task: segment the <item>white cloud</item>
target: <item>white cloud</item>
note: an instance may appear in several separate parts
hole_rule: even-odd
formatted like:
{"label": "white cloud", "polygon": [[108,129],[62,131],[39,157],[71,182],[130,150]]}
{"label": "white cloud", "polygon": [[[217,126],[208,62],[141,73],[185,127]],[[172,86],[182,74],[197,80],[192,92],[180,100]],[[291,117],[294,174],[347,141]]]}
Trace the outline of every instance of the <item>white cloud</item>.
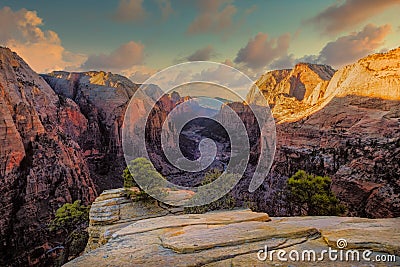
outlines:
{"label": "white cloud", "polygon": [[357,25],[393,6],[397,6],[400,4],[400,0],[380,0],[378,1],[374,0],[347,0],[343,2],[339,0],[306,22],[312,23],[326,34],[334,34],[350,28]]}
{"label": "white cloud", "polygon": [[84,55],[78,54],[68,51],[62,46],[61,41],[56,32],[49,30],[43,31],[41,27],[44,21],[37,15],[36,11],[30,11],[23,9],[14,12],[10,7],[5,7],[0,10],[0,22],[2,29],[0,33],[0,42],[19,54],[34,70],[41,73],[51,71],[57,69],[63,69],[80,66],[86,57]]}
{"label": "white cloud", "polygon": [[154,74],[158,71],[157,70],[146,66],[144,65],[137,65],[139,66],[134,66],[128,69],[127,69],[120,71],[121,74],[127,77],[133,81],[135,83],[141,84],[143,83]]}
{"label": "white cloud", "polygon": [[297,62],[304,62],[318,64],[325,64],[333,66],[334,68],[338,68],[344,65],[352,63],[361,58],[373,53],[384,51],[386,48],[382,47],[384,44],[385,38],[391,31],[391,27],[389,24],[381,26],[377,26],[372,24],[368,24],[360,32],[355,32],[339,37],[335,40],[327,43],[317,55],[306,55],[299,58],[295,58],[294,55],[286,55],[272,62],[269,66],[270,69],[292,68]]}
{"label": "white cloud", "polygon": [[321,51],[319,57],[321,62],[335,66],[339,66],[350,63],[369,54],[374,53],[376,49],[383,45],[385,37],[391,32],[391,25],[376,26],[372,24],[368,24],[359,32],[355,32],[338,38],[334,41],[328,43]]}

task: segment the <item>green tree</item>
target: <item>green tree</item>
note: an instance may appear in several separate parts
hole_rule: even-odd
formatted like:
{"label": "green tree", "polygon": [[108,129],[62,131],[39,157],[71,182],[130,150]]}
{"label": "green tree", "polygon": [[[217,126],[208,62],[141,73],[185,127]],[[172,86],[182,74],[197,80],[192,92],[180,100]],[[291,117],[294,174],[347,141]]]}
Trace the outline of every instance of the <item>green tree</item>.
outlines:
{"label": "green tree", "polygon": [[[124,180],[124,188],[138,187],[140,190],[139,196],[145,199],[150,197],[146,192],[158,194],[163,187],[165,187],[165,179],[157,171],[149,160],[145,158],[136,158],[130,162],[128,166],[124,170],[122,176]],[[140,184],[147,184],[146,189],[139,186],[136,181],[141,181]]]}
{"label": "green tree", "polygon": [[89,207],[81,204],[81,200],[77,200],[72,203],[67,203],[57,209],[55,217],[50,224],[49,229],[50,231],[62,234],[66,237],[63,242],[63,252],[61,258],[61,265],[67,262],[70,255],[76,256],[83,251],[87,242],[88,236],[86,229],[88,227],[89,215]]}
{"label": "green tree", "polygon": [[122,178],[123,176],[124,186],[126,188],[135,187],[139,187],[138,186],[132,175],[129,170],[129,169],[128,165],[123,171]]}
{"label": "green tree", "polygon": [[288,188],[290,193],[289,202],[298,209],[296,210],[301,214],[313,216],[322,215],[329,215],[336,216],[345,213],[345,206],[339,203],[339,201],[331,190],[331,179],[326,176],[323,177],[309,174],[302,170],[298,170],[293,176],[288,179]]}

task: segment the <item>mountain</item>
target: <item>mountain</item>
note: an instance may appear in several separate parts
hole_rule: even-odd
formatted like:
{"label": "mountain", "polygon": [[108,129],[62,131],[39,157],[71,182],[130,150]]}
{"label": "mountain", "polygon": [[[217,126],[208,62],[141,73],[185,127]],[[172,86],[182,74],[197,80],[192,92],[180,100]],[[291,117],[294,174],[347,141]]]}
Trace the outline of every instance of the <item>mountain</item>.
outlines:
{"label": "mountain", "polygon": [[[275,118],[279,121],[286,120],[296,120],[308,113],[310,113],[313,107],[319,105],[328,98],[327,89],[328,83],[336,71],[329,66],[305,63],[297,63],[293,69],[276,70],[268,72],[260,77],[256,82],[256,84],[263,94],[271,108]],[[248,103],[260,104],[255,93],[256,88],[254,87],[249,92],[246,99]]]}
{"label": "mountain", "polygon": [[88,126],[86,130],[74,136],[81,148],[89,166],[92,178],[101,191],[108,188],[123,185],[120,176],[125,165],[122,148],[121,129],[126,107],[130,99],[140,85],[135,84],[123,76],[110,73],[93,71],[77,73],[73,72],[61,72],[57,71],[42,76],[55,92],[62,98],[77,104],[86,121]]}
{"label": "mountain", "polygon": [[[398,48],[384,53],[374,54],[366,57],[353,64],[344,67],[337,71],[326,65],[313,64],[307,63],[297,63],[293,69],[276,70],[268,72],[261,76],[256,82],[257,85],[267,100],[275,117],[278,122],[293,122],[316,112],[330,102],[332,98],[349,95],[355,95],[392,100],[398,100],[400,93],[399,68],[399,59],[400,49]],[[246,102],[256,104],[260,103],[255,96],[254,88],[247,94]]]}
{"label": "mountain", "polygon": [[[135,113],[125,117],[125,115],[129,102],[139,87],[139,84],[135,84],[123,76],[101,71],[91,71],[78,73],[60,72],[53,72],[42,76],[54,90],[58,94],[62,97],[74,101],[78,105],[89,126],[86,132],[76,135],[77,141],[82,149],[89,167],[92,178],[101,191],[107,189],[122,186],[121,173],[126,166],[122,146],[122,130],[124,119],[129,119],[124,123],[136,131],[142,131],[141,127],[147,123],[147,133],[152,142],[148,149],[153,156],[154,163],[165,174],[171,173],[173,171],[168,164],[164,164],[163,155],[158,155],[158,151],[162,151],[158,144],[161,140],[159,135],[168,113],[177,107],[177,113],[186,117],[192,114],[203,115],[215,114],[217,111],[199,105],[200,100],[182,97],[176,92],[164,95],[159,87],[152,85],[146,85],[143,89],[146,95],[154,100],[160,98],[146,122],[144,120],[144,107],[148,107],[152,104],[144,97],[136,97],[131,105],[135,107],[129,111]],[[137,142],[137,135],[132,133],[132,141]],[[180,105],[185,101],[186,105]]]}
{"label": "mountain", "polygon": [[[286,202],[279,193],[285,186],[286,179],[300,169],[319,175],[329,175],[333,180],[332,187],[342,202],[346,204],[349,215],[378,218],[400,216],[400,47],[389,52],[371,55],[338,70],[324,86],[325,93],[321,94],[318,86],[312,87],[322,97],[306,112],[297,105],[286,108],[285,115],[274,107],[278,122],[277,127],[277,147],[275,159],[271,171],[263,185],[265,190],[259,190],[253,198],[258,199],[259,208],[272,214],[285,215],[286,210],[280,207]],[[298,64],[294,70],[267,73],[257,82],[267,87],[261,88],[266,96],[273,99],[275,93],[265,81],[267,76],[281,85],[287,75],[298,69]],[[298,105],[306,100],[294,100]],[[249,113],[243,117],[252,117]],[[316,92],[312,91],[308,95],[312,95]]]}
{"label": "mountain", "polygon": [[339,97],[349,95],[355,95],[373,98],[378,98],[388,100],[400,100],[400,48],[397,48],[384,53],[373,54],[361,59],[355,63],[344,67],[337,72],[332,78],[327,89],[327,93]]}
{"label": "mountain", "polygon": [[90,176],[89,168],[84,158],[84,154],[74,136],[78,136],[88,128],[87,120],[78,107],[72,100],[60,98],[44,80],[38,75],[15,53],[6,48],[0,48],[0,188],[2,192],[0,200],[0,265],[12,258],[15,265],[23,265],[35,263],[37,259],[35,255],[42,255],[52,245],[48,243],[47,224],[54,214],[56,209],[64,203],[79,200],[86,204],[91,203],[97,195],[95,186]]}
{"label": "mountain", "polygon": [[[5,48],[0,48],[0,187],[3,193],[0,199],[0,265],[6,265],[12,260],[18,265],[34,264],[43,259],[46,251],[57,245],[49,238],[46,228],[56,209],[64,203],[80,199],[86,204],[91,203],[101,190],[122,186],[121,172],[125,166],[121,144],[122,126],[127,105],[139,86],[123,76],[100,71],[80,72],[54,72],[39,76],[16,54]],[[238,201],[255,203],[257,209],[276,215],[288,215],[287,202],[283,195],[287,178],[300,169],[319,175],[329,175],[333,181],[332,187],[340,199],[348,208],[348,214],[366,217],[400,217],[399,204],[400,184],[400,89],[400,48],[388,52],[369,56],[335,71],[330,66],[300,63],[291,70],[272,71],[263,75],[257,83],[270,104],[277,122],[277,151],[271,171],[262,186],[252,194],[248,194],[249,175],[242,179],[232,193]],[[160,145],[161,128],[169,112],[176,107],[178,112],[185,115],[195,113],[210,114],[211,110],[194,102],[191,106],[179,105],[192,99],[175,93],[163,96],[154,107],[146,125],[147,135],[152,141],[147,147],[155,165],[163,174],[178,183],[184,179],[179,171],[166,164]],[[198,142],[204,137],[214,137],[220,130],[200,120],[193,123],[181,137],[183,154],[196,159]],[[259,131],[249,108],[242,103],[225,103],[238,111],[247,128],[252,146],[249,166],[245,173],[250,174],[257,162]],[[148,102],[144,99],[135,99],[133,113],[128,123],[135,130]],[[230,146],[224,138],[219,138],[218,145],[220,159],[214,166],[222,166],[226,157],[222,150]],[[158,86],[147,85],[146,95],[158,98],[162,93]],[[253,92],[248,92],[248,102],[257,103]],[[194,184],[203,178],[200,174],[193,180]]]}

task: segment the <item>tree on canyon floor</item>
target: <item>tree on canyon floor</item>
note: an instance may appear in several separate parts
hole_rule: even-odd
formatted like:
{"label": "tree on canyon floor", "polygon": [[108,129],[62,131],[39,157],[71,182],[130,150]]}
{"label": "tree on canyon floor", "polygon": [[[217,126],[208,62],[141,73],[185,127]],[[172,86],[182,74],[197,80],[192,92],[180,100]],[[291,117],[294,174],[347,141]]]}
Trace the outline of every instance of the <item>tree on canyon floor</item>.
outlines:
{"label": "tree on canyon floor", "polygon": [[302,170],[298,170],[293,176],[288,179],[289,203],[295,210],[297,214],[313,216],[326,215],[335,216],[343,214],[345,211],[345,206],[339,203],[339,201],[331,190],[331,184],[332,182],[330,178],[326,176],[320,176],[309,174]]}
{"label": "tree on canyon floor", "polygon": [[55,232],[62,235],[66,237],[63,242],[62,246],[59,247],[63,249],[61,255],[55,265],[61,265],[69,261],[70,256],[76,257],[83,251],[85,247],[88,240],[88,234],[87,230],[89,218],[89,211],[90,207],[81,204],[81,200],[77,200],[72,203],[67,203],[57,209],[55,217],[50,224],[49,229],[51,232]]}

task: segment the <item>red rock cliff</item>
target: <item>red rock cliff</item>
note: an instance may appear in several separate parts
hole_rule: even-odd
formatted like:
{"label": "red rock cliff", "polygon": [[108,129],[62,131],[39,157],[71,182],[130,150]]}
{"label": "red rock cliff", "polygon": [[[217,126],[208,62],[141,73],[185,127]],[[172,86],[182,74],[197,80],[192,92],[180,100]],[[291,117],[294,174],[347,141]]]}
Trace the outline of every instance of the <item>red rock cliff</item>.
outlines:
{"label": "red rock cliff", "polygon": [[94,184],[90,177],[89,170],[79,146],[71,137],[85,131],[88,126],[86,118],[82,115],[79,108],[74,102],[59,97],[42,78],[38,75],[16,54],[6,48],[0,48],[0,183],[0,188],[2,192],[0,199],[0,266],[3,261],[15,258],[15,264],[26,265],[28,260],[32,263],[36,261],[35,255],[40,256],[51,244],[47,243],[47,224],[57,208],[64,203],[79,199],[87,204],[94,200],[96,193]]}

